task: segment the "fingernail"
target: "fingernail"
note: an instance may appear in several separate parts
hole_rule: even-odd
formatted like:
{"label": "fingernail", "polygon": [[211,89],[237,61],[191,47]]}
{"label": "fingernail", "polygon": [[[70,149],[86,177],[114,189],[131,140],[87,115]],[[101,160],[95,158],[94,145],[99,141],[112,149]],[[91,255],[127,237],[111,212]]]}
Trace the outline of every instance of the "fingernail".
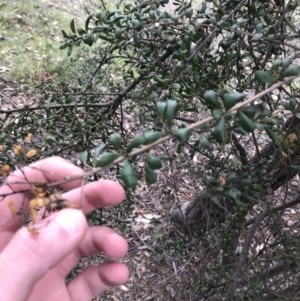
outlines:
{"label": "fingernail", "polygon": [[78,232],[79,230],[82,226],[83,218],[82,214],[79,210],[71,209],[67,209],[60,212],[62,213],[56,218],[56,222],[68,232],[71,234]]}

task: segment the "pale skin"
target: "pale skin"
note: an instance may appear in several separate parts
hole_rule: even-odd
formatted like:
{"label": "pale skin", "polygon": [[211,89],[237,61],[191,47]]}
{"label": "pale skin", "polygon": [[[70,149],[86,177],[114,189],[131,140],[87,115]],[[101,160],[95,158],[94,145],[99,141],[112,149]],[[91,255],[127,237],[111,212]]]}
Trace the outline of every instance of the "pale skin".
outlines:
{"label": "pale skin", "polygon": [[[19,215],[12,219],[12,213],[8,204],[12,199],[19,210],[24,202],[24,195],[20,193],[7,197],[0,202],[0,300],[15,301],[89,301],[95,296],[112,287],[124,284],[128,279],[129,275],[128,268],[122,263],[115,261],[109,261],[101,265],[88,268],[75,277],[70,283],[66,284],[65,278],[78,262],[83,257],[102,252],[109,258],[123,258],[129,249],[125,240],[114,231],[106,227],[100,226],[88,228],[86,219],[84,215],[98,208],[117,205],[123,201],[125,197],[124,190],[118,183],[106,180],[90,183],[81,188],[82,179],[78,179],[61,185],[71,190],[62,196],[81,208],[82,212],[76,209],[64,209],[49,216],[35,225],[39,234],[33,235],[23,224],[23,220]],[[25,176],[19,171],[6,180],[13,184],[17,174],[17,180],[13,186],[14,190],[27,189],[25,181],[55,183],[59,181],[64,177],[83,174],[82,170],[64,159],[57,157],[51,157],[32,164],[37,169],[25,168],[26,181],[20,179]],[[4,184],[0,189],[0,195],[11,190]]]}

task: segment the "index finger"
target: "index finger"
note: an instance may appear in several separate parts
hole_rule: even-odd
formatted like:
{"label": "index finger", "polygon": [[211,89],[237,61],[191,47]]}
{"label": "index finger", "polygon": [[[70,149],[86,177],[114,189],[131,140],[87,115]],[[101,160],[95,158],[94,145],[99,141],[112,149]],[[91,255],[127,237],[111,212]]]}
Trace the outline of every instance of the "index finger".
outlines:
{"label": "index finger", "polygon": [[[26,195],[32,187],[33,184],[40,182],[49,184],[58,182],[65,178],[77,175],[80,175],[84,173],[82,169],[74,165],[70,162],[60,157],[52,157],[35,162],[29,166],[28,166],[16,171],[9,176],[6,181],[0,189],[0,229],[3,228],[9,231],[14,231],[24,224],[24,218],[17,216],[16,218],[12,218],[12,213],[8,203],[13,202],[15,205],[16,211],[19,212],[28,200]],[[59,185],[66,189],[73,189],[82,185],[82,180],[81,178],[70,181],[67,181]],[[3,197],[1,202],[1,196]]]}

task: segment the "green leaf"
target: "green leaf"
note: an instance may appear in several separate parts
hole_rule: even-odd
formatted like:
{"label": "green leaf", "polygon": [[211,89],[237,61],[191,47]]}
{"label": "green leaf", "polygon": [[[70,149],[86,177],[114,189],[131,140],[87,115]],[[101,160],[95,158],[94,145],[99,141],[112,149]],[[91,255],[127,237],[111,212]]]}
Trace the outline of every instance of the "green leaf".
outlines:
{"label": "green leaf", "polygon": [[296,172],[299,172],[300,170],[300,165],[296,166],[295,165],[291,165],[292,170]]}
{"label": "green leaf", "polygon": [[295,98],[291,98],[289,104],[290,102],[291,107],[293,110],[296,109],[297,104],[297,100]]}
{"label": "green leaf", "polygon": [[157,176],[155,172],[150,168],[147,166],[146,165],[145,172],[146,178],[146,182],[150,185],[156,183],[157,181]]}
{"label": "green leaf", "polygon": [[275,82],[276,78],[269,72],[263,71],[256,71],[255,74],[255,79],[259,82],[263,84],[270,83],[271,83]]}
{"label": "green leaf", "polygon": [[265,107],[264,108],[263,112],[260,113],[257,118],[260,119],[271,115],[271,111]]}
{"label": "green leaf", "polygon": [[173,119],[174,119],[177,107],[177,102],[174,100],[169,99],[168,101],[167,99],[167,105],[166,114],[167,124],[170,129],[173,123]]}
{"label": "green leaf", "polygon": [[188,128],[178,128],[180,129],[176,129],[172,130],[172,135],[180,141],[182,142],[186,142],[188,140],[191,133],[190,129]]}
{"label": "green leaf", "polygon": [[243,135],[247,135],[248,133],[240,126],[238,125],[240,124],[236,124],[236,125],[232,130],[237,133]]}
{"label": "green leaf", "polygon": [[88,151],[87,150],[85,151],[80,154],[80,158],[81,162],[85,165],[87,163]]}
{"label": "green leaf", "polygon": [[264,130],[265,127],[266,126],[260,123],[257,123],[256,121],[255,125],[256,127],[260,132]]}
{"label": "green leaf", "polygon": [[295,64],[290,64],[292,65],[289,65],[287,69],[283,72],[283,75],[284,77],[293,76],[300,74],[300,66]]}
{"label": "green leaf", "polygon": [[123,31],[121,28],[117,27],[115,30],[115,37],[118,39],[120,39],[122,35]]}
{"label": "green leaf", "polygon": [[174,89],[179,90],[181,87],[182,86],[178,83],[172,83],[171,87]]}
{"label": "green leaf", "polygon": [[165,115],[167,107],[167,103],[165,102],[156,102],[156,107],[158,115],[161,121],[164,121],[165,117]]}
{"label": "green leaf", "polygon": [[239,200],[242,194],[241,191],[235,188],[231,188],[233,189],[229,189],[229,190],[224,192],[224,195],[228,196],[235,200]]}
{"label": "green leaf", "polygon": [[62,29],[62,34],[65,39],[68,39],[69,37],[69,35],[63,30]]}
{"label": "green leaf", "polygon": [[282,60],[280,59],[274,59],[276,60],[272,61],[272,69],[274,69],[278,67],[282,64]]}
{"label": "green leaf", "polygon": [[193,8],[190,8],[186,10],[186,16],[187,18],[191,18],[193,14]]}
{"label": "green leaf", "polygon": [[227,130],[226,132],[225,122],[225,118],[223,117],[222,116],[215,128],[213,129],[212,134],[218,143],[222,144],[226,144],[229,140],[229,136]]}
{"label": "green leaf", "polygon": [[202,148],[207,149],[210,147],[210,142],[206,136],[205,135],[201,135],[199,139],[199,144]]}
{"label": "green leaf", "polygon": [[58,48],[61,50],[62,50],[68,47],[69,46],[69,42],[67,42],[65,43]]}
{"label": "green leaf", "polygon": [[239,114],[240,124],[245,131],[248,132],[253,132],[255,130],[256,126],[254,122],[246,115],[240,111],[239,110]]}
{"label": "green leaf", "polygon": [[53,144],[57,145],[58,144],[55,138],[54,137],[49,135],[50,136],[48,136],[44,139],[45,143],[46,143],[50,146],[54,145]]}
{"label": "green leaf", "polygon": [[142,29],[142,25],[139,20],[135,19],[131,21],[130,26],[138,30]]}
{"label": "green leaf", "polygon": [[152,155],[151,154],[147,154],[146,159],[147,163],[150,168],[154,170],[156,169],[160,169],[162,167],[162,163],[160,158]]}
{"label": "green leaf", "polygon": [[155,142],[160,138],[166,135],[166,133],[162,132],[146,132],[144,135],[145,140],[144,144],[147,145]]}
{"label": "green leaf", "polygon": [[95,167],[97,163],[97,160],[99,156],[104,150],[106,148],[107,144],[103,144],[99,146],[95,149],[93,156],[93,160],[92,161],[93,167]]}
{"label": "green leaf", "polygon": [[281,103],[281,104],[285,109],[289,111],[293,111],[293,107],[292,109],[290,102],[285,102],[287,101]]}
{"label": "green leaf", "polygon": [[216,18],[214,16],[210,18],[208,20],[209,23],[216,24]]}
{"label": "green leaf", "polygon": [[248,106],[243,108],[242,111],[243,112],[258,113],[262,113],[264,111],[265,107],[264,108],[263,104],[251,104]]}
{"label": "green leaf", "polygon": [[278,145],[279,139],[278,135],[267,127],[265,127],[265,130],[268,135],[273,141],[276,145],[277,143]]}
{"label": "green leaf", "polygon": [[292,62],[292,58],[291,57],[287,57],[282,59],[282,64],[283,68],[284,68],[288,67],[291,63]]}
{"label": "green leaf", "polygon": [[218,120],[222,117],[223,113],[221,110],[217,109],[212,111],[212,115],[215,120]]}
{"label": "green leaf", "polygon": [[86,34],[86,31],[82,28],[81,27],[77,29],[78,34],[81,35]]}
{"label": "green leaf", "polygon": [[67,48],[67,56],[71,56],[72,50],[72,45],[69,45]]}
{"label": "green leaf", "polygon": [[237,103],[243,100],[245,96],[245,94],[237,92],[232,92],[234,93],[226,93],[222,95],[222,98],[225,109],[228,110],[234,106]]}
{"label": "green leaf", "polygon": [[211,90],[207,91],[206,91],[203,97],[204,97],[206,105],[210,106],[208,107],[218,108],[220,109],[221,107],[220,102],[219,104],[217,93],[215,91]]}
{"label": "green leaf", "polygon": [[87,33],[89,28],[89,24],[90,20],[94,17],[91,15],[86,19],[85,26],[85,30]]}
{"label": "green leaf", "polygon": [[132,150],[132,149],[136,148],[140,146],[145,143],[145,137],[144,133],[138,133],[133,139],[128,146],[127,151],[129,154]]}
{"label": "green leaf", "polygon": [[94,38],[92,34],[88,34],[83,38],[83,42],[88,45],[91,46],[92,46],[94,42]]}
{"label": "green leaf", "polygon": [[135,189],[135,188],[137,184],[137,178],[133,169],[131,165],[128,160],[125,160],[120,176],[124,183],[127,188],[131,188]]}
{"label": "green leaf", "polygon": [[97,161],[96,166],[97,167],[104,167],[110,164],[120,156],[119,154],[113,153],[109,153],[105,152],[107,153],[103,153],[99,161]]}
{"label": "green leaf", "polygon": [[118,133],[113,133],[115,134],[111,134],[109,139],[111,144],[112,144],[115,150],[120,150],[122,146],[121,141],[121,135]]}
{"label": "green leaf", "polygon": [[73,18],[70,23],[70,27],[72,32],[75,33],[76,33],[75,25],[75,21]]}
{"label": "green leaf", "polygon": [[159,76],[158,75],[154,75],[154,77],[153,78],[156,83],[160,86],[168,86],[171,82],[171,80],[167,79],[163,79]]}

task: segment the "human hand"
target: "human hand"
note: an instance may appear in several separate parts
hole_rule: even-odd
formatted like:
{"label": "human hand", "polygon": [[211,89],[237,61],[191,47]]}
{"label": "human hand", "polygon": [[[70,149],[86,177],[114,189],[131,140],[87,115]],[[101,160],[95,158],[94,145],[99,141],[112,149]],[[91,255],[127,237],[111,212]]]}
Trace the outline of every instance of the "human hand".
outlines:
{"label": "human hand", "polygon": [[[128,248],[126,240],[110,229],[104,226],[90,227],[89,229],[84,215],[100,207],[114,206],[122,202],[125,197],[124,191],[118,183],[106,180],[90,183],[81,188],[81,179],[62,184],[62,188],[73,189],[62,196],[78,206],[82,205],[82,211],[73,209],[65,209],[55,213],[35,224],[39,234],[35,235],[29,232],[26,227],[22,227],[24,220],[19,216],[12,218],[12,213],[9,207],[9,203],[12,199],[19,211],[24,201],[24,194],[20,193],[8,196],[0,202],[0,301],[90,301],[92,297],[101,293],[111,287],[120,285],[126,282],[129,276],[128,268],[123,264],[118,262],[108,262],[100,265],[87,268],[66,285],[65,278],[76,265],[81,257],[88,256],[102,251],[108,258],[121,258],[126,255]],[[30,166],[35,168],[24,167],[24,172],[17,171],[7,179],[8,185],[4,184],[0,189],[0,195],[10,192],[12,187],[14,191],[24,190],[29,184],[20,180],[23,179],[31,183],[39,182],[54,183],[59,181],[63,177],[82,174],[82,170],[64,159],[57,157],[52,157],[36,162]]]}

